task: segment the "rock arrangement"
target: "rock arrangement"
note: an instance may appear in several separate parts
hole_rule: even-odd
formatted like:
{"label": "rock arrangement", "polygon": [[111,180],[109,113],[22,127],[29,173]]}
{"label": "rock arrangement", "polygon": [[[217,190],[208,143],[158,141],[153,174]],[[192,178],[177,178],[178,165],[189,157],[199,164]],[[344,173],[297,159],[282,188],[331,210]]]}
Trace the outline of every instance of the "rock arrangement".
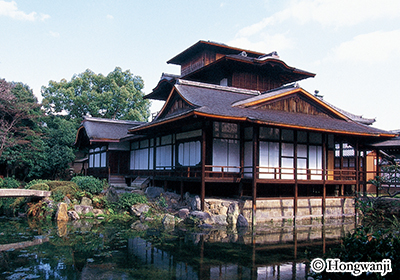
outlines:
{"label": "rock arrangement", "polygon": [[[201,201],[198,195],[192,196],[188,193],[185,193],[182,200],[179,194],[169,192],[165,192],[162,188],[154,187],[148,187],[145,193],[150,200],[154,202],[162,196],[165,200],[167,205],[166,209],[168,212],[162,220],[164,227],[170,228],[177,224],[182,223],[203,228],[221,227],[221,226],[233,228],[246,228],[250,225],[247,220],[240,212],[244,203],[235,200],[221,199],[206,199],[205,204],[205,211],[201,211]],[[146,219],[142,217],[146,212],[141,213],[137,212],[136,216],[140,218],[141,221]],[[137,209],[139,205],[135,205],[131,207]]]}
{"label": "rock arrangement", "polygon": [[[181,195],[170,192],[165,192],[163,188],[155,187],[148,187],[145,191],[139,190],[134,192],[146,195],[148,199],[149,203],[139,203],[131,206],[129,210],[130,215],[139,218],[131,227],[137,230],[143,230],[147,229],[146,222],[151,222],[155,220],[154,216],[148,214],[151,209],[158,213],[164,228],[173,230],[176,225],[181,224],[203,228],[225,227],[232,228],[247,228],[249,225],[247,219],[240,213],[244,203],[236,200],[220,199],[207,199],[205,202],[205,211],[201,211],[201,204],[200,197],[196,195],[194,196],[187,193],[181,199]],[[92,202],[89,198],[84,197],[79,204],[76,200],[73,204],[67,197],[63,202],[56,204],[56,212],[55,219],[58,221],[78,220],[83,217],[87,218],[104,219],[104,213],[102,209],[93,209]],[[118,195],[111,187],[107,192],[107,198],[112,201],[118,201]]]}

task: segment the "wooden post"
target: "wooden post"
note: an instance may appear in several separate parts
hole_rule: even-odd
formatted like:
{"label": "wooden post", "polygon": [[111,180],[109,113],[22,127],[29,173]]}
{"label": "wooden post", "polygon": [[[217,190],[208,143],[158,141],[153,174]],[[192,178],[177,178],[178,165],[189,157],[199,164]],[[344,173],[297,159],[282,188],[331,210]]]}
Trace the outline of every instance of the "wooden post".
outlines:
{"label": "wooden post", "polygon": [[153,182],[153,187],[155,187],[155,183],[156,169],[156,142],[157,144],[156,138],[154,138],[153,143],[153,170],[152,172],[153,176],[152,180]]}
{"label": "wooden post", "polygon": [[298,204],[297,206],[298,199],[298,179],[297,172],[298,174],[297,165],[297,133],[294,133],[294,157],[293,168],[295,184],[294,185],[294,193],[293,210],[293,214],[294,222],[296,221],[297,213]]}
{"label": "wooden post", "polygon": [[206,170],[205,166],[206,162],[206,128],[207,127],[203,126],[202,133],[202,140],[201,159],[201,171],[202,169],[201,176],[201,210],[204,211],[205,197],[205,174]]}
{"label": "wooden post", "polygon": [[[376,176],[379,176],[380,172],[379,167],[379,161],[380,153],[378,149],[376,149]],[[379,189],[376,185],[376,197],[380,196],[379,195]]]}
{"label": "wooden post", "polygon": [[183,201],[184,197],[184,192],[183,194],[184,190],[184,184],[182,178],[180,181],[180,187],[181,201]]}
{"label": "wooden post", "polygon": [[328,157],[326,145],[327,139],[329,137],[324,137],[322,149],[322,166],[323,180],[323,184],[322,203],[322,215],[324,219],[326,208],[326,180],[328,175],[326,165],[327,167],[327,157]]}
{"label": "wooden post", "polygon": [[360,158],[359,145],[358,141],[357,141],[355,149],[355,160],[356,178],[356,188],[355,190],[357,193],[358,187],[360,184],[360,163],[359,165]]}
{"label": "wooden post", "polygon": [[252,226],[256,226],[256,207],[257,187],[257,179],[258,172],[257,172],[259,153],[258,145],[259,139],[259,127],[254,125],[253,130],[253,152],[252,150],[253,156],[253,170],[252,191]]}
{"label": "wooden post", "polygon": [[240,166],[240,179],[238,192],[240,199],[243,195],[243,185],[242,180],[244,177],[244,156],[245,158],[244,149],[245,142],[244,127],[242,126],[240,126]]}

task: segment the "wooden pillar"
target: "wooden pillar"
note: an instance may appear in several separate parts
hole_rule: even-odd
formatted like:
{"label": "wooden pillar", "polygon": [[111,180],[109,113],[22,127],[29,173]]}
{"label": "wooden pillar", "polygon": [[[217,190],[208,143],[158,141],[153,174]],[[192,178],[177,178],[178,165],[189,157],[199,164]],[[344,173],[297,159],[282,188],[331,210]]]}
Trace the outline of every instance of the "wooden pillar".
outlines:
{"label": "wooden pillar", "polygon": [[242,180],[244,177],[244,156],[245,158],[244,150],[245,140],[244,131],[244,127],[242,126],[240,126],[240,166],[240,179],[238,192],[240,199],[243,195],[243,185]]}
{"label": "wooden pillar", "polygon": [[[376,149],[376,176],[378,177],[380,175],[379,162],[380,153],[378,149]],[[376,185],[376,197],[380,196],[379,195],[379,189]]]}
{"label": "wooden pillar", "polygon": [[324,137],[323,139],[322,154],[322,167],[323,181],[322,200],[322,215],[324,219],[326,208],[326,182],[328,174],[327,173],[327,167],[326,169],[327,163],[327,159],[328,155],[327,150],[327,142],[328,137]]}
{"label": "wooden pillar", "polygon": [[153,182],[153,187],[155,187],[155,183],[156,169],[156,142],[157,144],[156,138],[154,138],[153,143],[153,170],[152,172],[153,176],[152,180]]}
{"label": "wooden pillar", "polygon": [[181,201],[183,201],[184,197],[184,183],[182,179],[180,182],[180,187]]}
{"label": "wooden pillar", "polygon": [[360,160],[360,156],[359,145],[358,141],[357,141],[355,149],[355,160],[356,178],[356,188],[355,190],[357,193],[358,187],[360,184],[360,174],[363,174],[361,173],[360,172],[360,163],[359,165]]}
{"label": "wooden pillar", "polygon": [[207,127],[203,126],[202,133],[202,140],[201,159],[201,210],[204,211],[205,197],[205,178],[206,167],[205,169],[206,161],[206,128]]}
{"label": "wooden pillar", "polygon": [[252,226],[256,226],[256,206],[257,190],[257,186],[258,174],[257,169],[259,161],[259,147],[258,149],[259,143],[259,127],[254,125],[253,130],[253,147],[252,151],[253,155],[253,169],[252,192]]}
{"label": "wooden pillar", "polygon": [[[294,170],[293,168],[295,184],[294,185],[294,193],[293,210],[294,222],[296,221],[297,213],[298,204],[297,206],[298,198],[298,179],[297,172],[298,174],[297,165],[297,134],[295,130],[294,135],[294,160],[293,164]],[[308,189],[307,192],[308,194]]]}

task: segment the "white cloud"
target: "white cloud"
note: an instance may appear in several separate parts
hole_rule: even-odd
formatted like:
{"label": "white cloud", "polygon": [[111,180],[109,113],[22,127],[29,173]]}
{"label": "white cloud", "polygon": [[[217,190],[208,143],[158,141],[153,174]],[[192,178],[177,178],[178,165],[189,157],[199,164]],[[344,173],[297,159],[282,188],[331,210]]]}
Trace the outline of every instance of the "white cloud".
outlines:
{"label": "white cloud", "polygon": [[106,17],[106,18],[111,20],[115,18],[113,16],[108,14]]}
{"label": "white cloud", "polygon": [[49,18],[50,18],[50,16],[46,14],[40,14],[40,17],[36,12],[32,12],[28,14],[23,11],[19,10],[15,1],[8,2],[0,0],[0,16],[4,16],[9,17],[13,19],[19,20],[30,21],[34,21],[39,20],[43,21]]}
{"label": "white cloud", "polygon": [[57,38],[61,37],[59,36],[61,35],[57,32],[50,31],[49,33],[52,37]]}
{"label": "white cloud", "polygon": [[303,24],[310,22],[315,22],[325,26],[331,26],[338,27],[355,25],[366,21],[375,19],[392,18],[400,17],[400,1],[396,0],[309,0],[292,0],[289,4],[287,8],[263,19],[255,24],[245,27],[239,31],[238,36],[250,36],[259,32],[268,26],[276,25],[288,20],[294,20],[298,23]]}
{"label": "white cloud", "polygon": [[382,62],[400,58],[400,30],[396,30],[387,32],[380,31],[356,36],[350,41],[344,42],[337,47],[333,52],[333,59],[337,59],[351,61],[357,61],[373,63],[378,62]]}
{"label": "white cloud", "polygon": [[238,37],[228,43],[228,45],[240,47],[244,49],[252,50],[256,50],[262,52],[268,53],[272,51],[279,51],[277,52],[284,50],[289,49],[293,47],[293,42],[283,34],[275,34],[273,35],[265,33],[261,33],[263,34],[259,34],[259,38],[258,42],[251,42],[248,38],[244,37]]}

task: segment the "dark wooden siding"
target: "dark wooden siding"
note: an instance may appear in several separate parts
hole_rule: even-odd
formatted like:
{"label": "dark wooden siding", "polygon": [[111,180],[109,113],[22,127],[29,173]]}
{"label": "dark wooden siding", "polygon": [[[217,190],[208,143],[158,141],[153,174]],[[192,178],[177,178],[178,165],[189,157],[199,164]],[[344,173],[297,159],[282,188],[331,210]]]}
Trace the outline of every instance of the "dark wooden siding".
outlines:
{"label": "dark wooden siding", "polygon": [[130,173],[129,172],[129,171],[130,151],[109,151],[109,159],[110,173],[113,174],[121,174],[121,175]]}
{"label": "dark wooden siding", "polygon": [[323,109],[316,106],[298,95],[293,96],[269,103],[263,104],[256,107],[260,109],[277,110],[296,113],[301,113],[311,115],[321,115],[330,116]]}
{"label": "dark wooden siding", "polygon": [[242,72],[234,72],[232,75],[232,85],[233,87],[249,89],[256,90],[258,90],[262,92],[276,88],[282,86],[282,82],[273,79],[264,75],[256,74],[258,73]]}

